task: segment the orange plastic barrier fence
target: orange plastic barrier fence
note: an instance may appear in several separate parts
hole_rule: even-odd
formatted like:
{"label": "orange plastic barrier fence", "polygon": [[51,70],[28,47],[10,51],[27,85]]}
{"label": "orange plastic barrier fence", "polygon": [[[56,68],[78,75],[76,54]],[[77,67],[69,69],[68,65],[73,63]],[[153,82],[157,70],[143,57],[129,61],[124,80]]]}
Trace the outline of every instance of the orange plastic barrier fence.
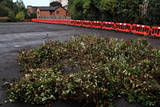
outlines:
{"label": "orange plastic barrier fence", "polygon": [[50,19],[46,19],[45,21],[46,23],[50,23]]}
{"label": "orange plastic barrier fence", "polygon": [[83,20],[82,22],[83,22],[82,26],[87,27],[92,27],[92,21]]}
{"label": "orange plastic barrier fence", "polygon": [[68,25],[69,24],[69,20],[67,19],[61,19],[64,20],[64,24]]}
{"label": "orange plastic barrier fence", "polygon": [[81,26],[87,27],[98,28],[106,29],[115,30],[127,32],[138,33],[136,34],[150,35],[160,37],[160,27],[156,26],[155,26],[151,28],[150,26],[144,25],[134,24],[132,25],[128,23],[120,23],[108,22],[94,21],[80,20],[76,20],[60,19],[31,19],[32,22],[40,22],[47,23],[62,24],[70,25]]}
{"label": "orange plastic barrier fence", "polygon": [[37,19],[37,22],[42,22],[42,19]]}
{"label": "orange plastic barrier fence", "polygon": [[60,19],[56,19],[56,24],[63,24],[64,22],[64,20]]}
{"label": "orange plastic barrier fence", "polygon": [[59,22],[59,24],[68,24],[68,20],[64,19],[60,19]]}
{"label": "orange plastic barrier fence", "polygon": [[39,19],[36,19],[36,22],[39,22]]}
{"label": "orange plastic barrier fence", "polygon": [[[51,18],[50,23],[54,23],[54,19],[52,19]],[[44,20],[45,20],[45,19],[44,18]]]}
{"label": "orange plastic barrier fence", "polygon": [[160,37],[160,27],[156,26],[152,27],[152,30],[151,35],[154,36]]}
{"label": "orange plastic barrier fence", "polygon": [[31,19],[32,22],[36,22],[36,19]]}
{"label": "orange plastic barrier fence", "polygon": [[59,24],[60,23],[60,19],[54,19],[54,22],[52,23]]}
{"label": "orange plastic barrier fence", "polygon": [[83,24],[82,20],[75,20],[75,26],[82,26]]}
{"label": "orange plastic barrier fence", "polygon": [[151,31],[151,27],[149,26],[136,24],[134,24],[133,23],[131,32],[139,34],[148,35],[150,35]]}
{"label": "orange plastic barrier fence", "polygon": [[[54,21],[56,20],[52,19],[51,18],[50,23],[54,23],[53,24],[56,22]],[[45,19],[44,18],[44,20],[45,20]]]}
{"label": "orange plastic barrier fence", "polygon": [[102,29],[104,29],[115,30],[115,29],[116,26],[114,22],[102,22]]}
{"label": "orange plastic barrier fence", "polygon": [[69,20],[68,23],[70,25],[75,25],[75,20]]}
{"label": "orange plastic barrier fence", "polygon": [[92,28],[102,28],[102,22],[100,21],[92,21]]}
{"label": "orange plastic barrier fence", "polygon": [[35,22],[39,22],[39,19],[31,19],[31,21]]}
{"label": "orange plastic barrier fence", "polygon": [[52,23],[53,20],[51,19],[50,18],[49,23]]}
{"label": "orange plastic barrier fence", "polygon": [[45,22],[45,19],[41,19],[40,22]]}
{"label": "orange plastic barrier fence", "polygon": [[43,19],[43,22],[46,23],[46,19]]}
{"label": "orange plastic barrier fence", "polygon": [[116,23],[116,29],[115,30],[127,32],[130,32],[132,27],[131,24],[127,23]]}

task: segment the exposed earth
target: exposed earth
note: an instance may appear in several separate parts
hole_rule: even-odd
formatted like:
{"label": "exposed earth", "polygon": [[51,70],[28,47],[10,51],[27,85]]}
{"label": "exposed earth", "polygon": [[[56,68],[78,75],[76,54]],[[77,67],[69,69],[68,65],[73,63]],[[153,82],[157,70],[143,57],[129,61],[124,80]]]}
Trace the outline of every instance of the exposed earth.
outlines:
{"label": "exposed earth", "polygon": [[[5,90],[7,90],[1,86],[5,83],[5,82],[10,81],[14,78],[20,77],[23,73],[20,72],[20,69],[18,63],[15,59],[18,52],[24,49],[33,48],[34,48],[42,44],[47,40],[55,40],[64,41],[69,40],[70,37],[79,35],[80,34],[95,34],[101,37],[112,38],[118,38],[126,40],[131,39],[135,39],[144,37],[145,38],[150,42],[153,47],[158,48],[160,49],[160,38],[155,38],[145,37],[141,35],[129,33],[114,31],[98,29],[79,27],[64,25],[49,24],[30,22],[21,22],[19,23],[0,23],[0,75],[0,102],[3,102],[6,98]],[[67,101],[55,101],[53,107],[93,107],[96,105],[92,104],[85,104],[87,105],[75,103]],[[8,104],[4,104],[0,105],[2,107],[44,107],[41,105],[33,105],[21,103],[6,103]],[[144,107],[138,104],[130,104],[126,102],[123,98],[120,99],[115,101],[116,107]]]}

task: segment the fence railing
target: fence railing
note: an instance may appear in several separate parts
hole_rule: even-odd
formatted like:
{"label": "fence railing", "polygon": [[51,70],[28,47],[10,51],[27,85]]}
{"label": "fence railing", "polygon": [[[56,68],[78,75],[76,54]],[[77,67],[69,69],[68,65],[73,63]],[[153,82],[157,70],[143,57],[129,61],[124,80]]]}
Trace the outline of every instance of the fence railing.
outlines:
{"label": "fence railing", "polygon": [[39,16],[38,19],[71,19],[71,17],[69,16]]}

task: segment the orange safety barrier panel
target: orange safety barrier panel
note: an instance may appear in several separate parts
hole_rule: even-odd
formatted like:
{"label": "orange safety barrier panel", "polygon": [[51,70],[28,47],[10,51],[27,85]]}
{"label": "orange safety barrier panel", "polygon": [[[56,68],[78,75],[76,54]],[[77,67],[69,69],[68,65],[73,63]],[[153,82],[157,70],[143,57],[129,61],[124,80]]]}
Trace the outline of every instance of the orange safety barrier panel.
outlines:
{"label": "orange safety barrier panel", "polygon": [[62,19],[62,24],[66,24],[67,23],[65,19]]}
{"label": "orange safety barrier panel", "polygon": [[149,26],[136,24],[134,24],[133,23],[131,32],[139,34],[148,35],[150,35],[151,31],[151,27]]}
{"label": "orange safety barrier panel", "polygon": [[160,37],[160,27],[156,26],[152,27],[152,30],[151,35],[154,36]]}
{"label": "orange safety barrier panel", "polygon": [[75,25],[75,20],[68,20],[68,25]]}
{"label": "orange safety barrier panel", "polygon": [[104,29],[115,30],[115,29],[116,26],[114,22],[102,22],[102,29]]}
{"label": "orange safety barrier panel", "polygon": [[55,19],[51,19],[50,22],[51,23],[55,23]]}
{"label": "orange safety barrier panel", "polygon": [[32,22],[36,22],[36,19],[31,19]]}
{"label": "orange safety barrier panel", "polygon": [[36,22],[39,22],[39,19],[35,19]]}
{"label": "orange safety barrier panel", "polygon": [[37,22],[41,22],[41,19],[37,19]]}
{"label": "orange safety barrier panel", "polygon": [[68,25],[69,24],[69,20],[67,19],[62,19],[64,20],[64,24]]}
{"label": "orange safety barrier panel", "polygon": [[51,19],[50,22],[51,23],[55,23],[55,19]]}
{"label": "orange safety barrier panel", "polygon": [[39,19],[33,19],[34,22],[39,22]]}
{"label": "orange safety barrier panel", "polygon": [[52,19],[50,19],[49,18],[48,23],[52,23]]}
{"label": "orange safety barrier panel", "polygon": [[46,19],[43,19],[43,22],[46,23]]}
{"label": "orange safety barrier panel", "polygon": [[58,25],[59,24],[67,24],[67,20],[63,19],[59,19]]}
{"label": "orange safety barrier panel", "polygon": [[43,19],[39,21],[45,23],[46,21],[46,19]]}
{"label": "orange safety barrier panel", "polygon": [[50,23],[50,19],[45,19],[45,23]]}
{"label": "orange safety barrier panel", "polygon": [[44,19],[37,19],[37,22],[44,22],[42,20]]}
{"label": "orange safety barrier panel", "polygon": [[92,27],[92,21],[83,20],[82,22],[83,22],[82,26],[87,27]]}
{"label": "orange safety barrier panel", "polygon": [[102,22],[100,21],[92,21],[92,28],[102,28]]}
{"label": "orange safety barrier panel", "polygon": [[82,26],[83,24],[82,20],[75,20],[75,26]]}
{"label": "orange safety barrier panel", "polygon": [[132,27],[131,24],[127,23],[116,23],[116,27],[115,30],[127,32],[130,32]]}
{"label": "orange safety barrier panel", "polygon": [[57,24],[61,23],[60,22],[60,19],[54,19],[54,23]]}
{"label": "orange safety barrier panel", "polygon": [[55,19],[58,20],[57,24],[64,24],[64,20],[62,19]]}

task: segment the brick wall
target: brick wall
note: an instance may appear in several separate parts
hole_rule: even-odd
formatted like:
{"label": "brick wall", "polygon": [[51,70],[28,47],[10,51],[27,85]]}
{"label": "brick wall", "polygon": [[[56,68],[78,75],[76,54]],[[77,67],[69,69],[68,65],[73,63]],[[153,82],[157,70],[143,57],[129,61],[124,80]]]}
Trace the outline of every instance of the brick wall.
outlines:
{"label": "brick wall", "polygon": [[50,15],[50,11],[40,11],[40,16],[49,16]]}
{"label": "brick wall", "polygon": [[54,11],[54,15],[57,16],[66,16],[66,10],[60,7],[61,8],[59,8]]}
{"label": "brick wall", "polygon": [[37,10],[37,17],[44,16],[66,16],[67,14],[66,10],[63,8],[61,7],[53,11],[48,10],[44,11],[39,10],[39,7]]}

